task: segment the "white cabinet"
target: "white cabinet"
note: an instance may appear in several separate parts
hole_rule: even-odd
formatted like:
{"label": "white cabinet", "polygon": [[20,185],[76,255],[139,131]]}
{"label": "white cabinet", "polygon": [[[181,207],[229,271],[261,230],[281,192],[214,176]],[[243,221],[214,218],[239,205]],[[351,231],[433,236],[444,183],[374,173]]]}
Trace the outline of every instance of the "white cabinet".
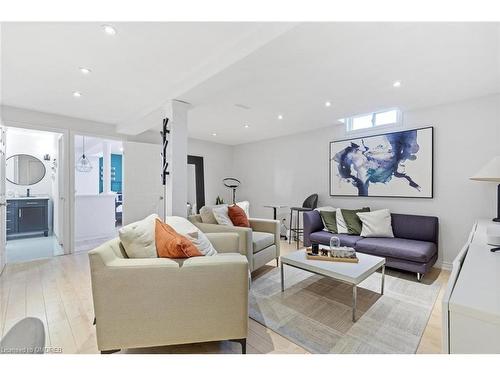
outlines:
{"label": "white cabinet", "polygon": [[453,268],[445,295],[443,299],[443,352],[448,353],[464,354],[469,353],[500,353],[500,253],[493,253],[489,250],[493,247],[486,243],[486,228],[493,223],[489,220],[479,220],[474,226],[467,242],[453,263]]}

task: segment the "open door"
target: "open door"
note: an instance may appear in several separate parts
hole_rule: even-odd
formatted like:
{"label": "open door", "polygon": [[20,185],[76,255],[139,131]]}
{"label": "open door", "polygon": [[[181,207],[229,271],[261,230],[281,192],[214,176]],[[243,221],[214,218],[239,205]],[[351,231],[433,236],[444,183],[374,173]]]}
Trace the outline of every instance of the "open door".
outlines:
{"label": "open door", "polygon": [[140,220],[149,215],[155,213],[164,218],[165,203],[164,198],[164,191],[161,179],[162,162],[161,157],[161,145],[136,142],[124,142],[123,161],[123,225]]}
{"label": "open door", "polygon": [[6,153],[6,129],[0,125],[0,275],[4,268],[6,261],[5,248],[6,250],[6,198],[5,194],[6,188]]}
{"label": "open door", "polygon": [[67,176],[66,169],[66,156],[67,158],[65,147],[65,136],[61,135],[58,139],[57,146],[57,152],[59,160],[57,161],[58,165],[57,172],[57,197],[53,197],[58,200],[57,209],[54,209],[54,232],[62,249],[64,254],[68,254],[67,243],[69,243],[67,236],[68,229],[67,227],[66,204],[67,185],[66,180]]}

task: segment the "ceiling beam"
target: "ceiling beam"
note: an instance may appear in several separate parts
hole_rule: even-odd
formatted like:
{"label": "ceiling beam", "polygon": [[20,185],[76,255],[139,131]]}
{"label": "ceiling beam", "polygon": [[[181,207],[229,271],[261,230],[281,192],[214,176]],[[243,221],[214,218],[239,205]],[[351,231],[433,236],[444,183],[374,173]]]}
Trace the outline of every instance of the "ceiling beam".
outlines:
{"label": "ceiling beam", "polygon": [[168,103],[204,82],[213,76],[219,73],[290,30],[298,25],[298,23],[267,23],[253,30],[242,37],[237,38],[227,43],[204,61],[186,78],[180,81],[178,84],[171,87],[165,97],[161,102],[153,103],[150,107],[146,108],[128,120],[116,125],[117,132],[130,135],[136,135],[153,128],[160,128],[163,117],[168,117],[166,108]]}

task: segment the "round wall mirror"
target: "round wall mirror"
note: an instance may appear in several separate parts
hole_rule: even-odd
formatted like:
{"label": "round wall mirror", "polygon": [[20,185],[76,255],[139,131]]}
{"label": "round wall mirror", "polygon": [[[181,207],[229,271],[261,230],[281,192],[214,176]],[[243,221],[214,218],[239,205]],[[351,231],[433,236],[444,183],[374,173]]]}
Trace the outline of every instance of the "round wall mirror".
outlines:
{"label": "round wall mirror", "polygon": [[22,185],[32,185],[38,183],[44,178],[46,171],[45,166],[41,160],[33,156],[25,154],[17,154],[9,157],[6,162],[6,179],[13,184]]}

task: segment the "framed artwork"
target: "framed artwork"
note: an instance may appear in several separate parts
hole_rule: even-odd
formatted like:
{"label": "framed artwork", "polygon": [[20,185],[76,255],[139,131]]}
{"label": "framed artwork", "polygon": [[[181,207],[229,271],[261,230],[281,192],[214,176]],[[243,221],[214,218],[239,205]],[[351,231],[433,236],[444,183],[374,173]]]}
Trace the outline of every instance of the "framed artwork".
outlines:
{"label": "framed artwork", "polygon": [[415,129],[330,142],[329,162],[329,182],[330,196],[402,197],[419,198],[433,198],[433,127]]}

